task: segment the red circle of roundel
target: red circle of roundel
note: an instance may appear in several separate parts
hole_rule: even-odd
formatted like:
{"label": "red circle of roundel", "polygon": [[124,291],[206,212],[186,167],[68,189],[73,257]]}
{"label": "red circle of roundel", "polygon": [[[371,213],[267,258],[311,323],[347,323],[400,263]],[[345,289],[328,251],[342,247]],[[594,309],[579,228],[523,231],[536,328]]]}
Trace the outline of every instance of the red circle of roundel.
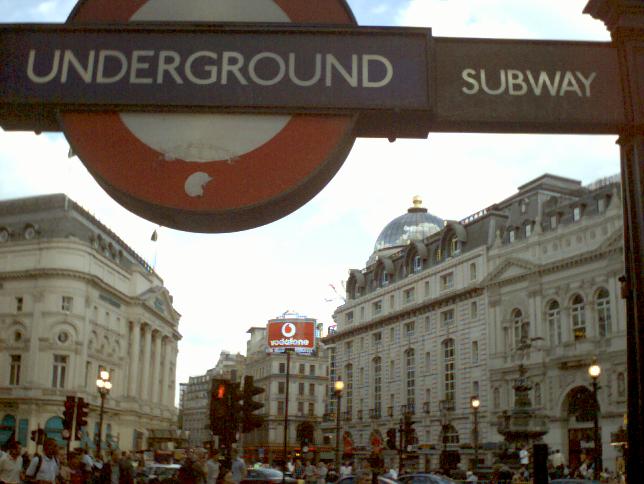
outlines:
{"label": "red circle of roundel", "polygon": [[[73,150],[108,194],[134,213],[168,227],[195,232],[228,232],[256,227],[278,219],[299,208],[321,190],[335,174],[348,154],[354,141],[353,129],[355,118],[351,116],[294,115],[279,132],[265,143],[236,158],[233,164],[215,161],[196,164],[182,159],[168,160],[159,152],[141,141],[126,127],[118,113],[67,113],[60,115],[63,130]],[[293,22],[323,24],[356,24],[345,0],[272,0]],[[66,23],[125,23],[150,0],[80,0],[70,15]],[[198,169],[216,182],[211,187],[209,183],[200,196],[189,196],[183,189],[185,180]]]}

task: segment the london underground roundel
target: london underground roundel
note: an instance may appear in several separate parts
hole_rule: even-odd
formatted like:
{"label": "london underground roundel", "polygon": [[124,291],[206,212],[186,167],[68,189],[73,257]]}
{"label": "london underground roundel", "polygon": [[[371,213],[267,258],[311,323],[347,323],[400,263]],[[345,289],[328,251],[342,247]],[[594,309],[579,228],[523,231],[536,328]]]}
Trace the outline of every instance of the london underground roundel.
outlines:
{"label": "london underground roundel", "polygon": [[[193,232],[229,232],[256,227],[278,219],[299,208],[321,190],[335,174],[348,154],[355,138],[353,132],[355,117],[343,115],[299,115],[180,113],[126,113],[122,112],[74,113],[61,113],[61,126],[73,150],[108,194],[134,213],[165,226]],[[300,24],[334,24],[355,25],[355,21],[345,0],[81,0],[69,16],[67,24],[146,22],[290,22]]]}

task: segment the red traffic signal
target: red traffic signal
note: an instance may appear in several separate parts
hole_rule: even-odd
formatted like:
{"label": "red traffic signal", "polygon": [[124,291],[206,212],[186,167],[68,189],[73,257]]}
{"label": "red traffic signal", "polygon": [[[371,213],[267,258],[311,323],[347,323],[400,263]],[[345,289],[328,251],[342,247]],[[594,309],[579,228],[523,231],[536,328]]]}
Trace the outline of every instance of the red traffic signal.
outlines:
{"label": "red traffic signal", "polygon": [[213,379],[211,383],[209,420],[210,420],[209,427],[213,434],[221,436],[225,434],[226,428],[228,423],[227,418],[229,402],[229,380]]}
{"label": "red traffic signal", "polygon": [[87,426],[87,422],[89,403],[85,402],[83,398],[78,398],[77,402],[76,417],[76,427],[77,435],[83,427]]}

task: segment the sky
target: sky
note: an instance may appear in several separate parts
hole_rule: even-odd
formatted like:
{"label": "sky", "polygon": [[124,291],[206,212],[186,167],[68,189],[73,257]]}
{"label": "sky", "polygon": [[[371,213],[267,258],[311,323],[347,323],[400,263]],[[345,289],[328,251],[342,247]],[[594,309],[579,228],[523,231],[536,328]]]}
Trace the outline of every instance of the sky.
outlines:
{"label": "sky", "polygon": [[[517,187],[547,172],[580,180],[585,184],[619,172],[619,153],[615,136],[460,134],[432,134],[425,140],[402,140],[358,139],[338,174],[316,197],[295,212],[266,226],[230,234],[193,234],[162,227],[133,215],[113,201],[97,184],[76,157],[68,158],[69,147],[63,135],[0,131],[0,200],[51,193],[65,193],[89,211],[153,265],[174,298],[175,309],[181,314],[177,382],[186,382],[189,376],[202,374],[215,365],[222,350],[245,353],[248,328],[261,325],[289,310],[317,319],[329,327],[334,309],[342,303],[342,284],[351,268],[363,268],[381,229],[391,220],[407,211],[415,195],[420,195],[429,211],[441,218],[459,220],[514,194]],[[435,36],[609,41],[609,35],[602,23],[582,13],[586,0],[347,0],[360,25],[409,26],[431,27]],[[63,22],[75,4],[74,0],[0,0],[0,22]],[[150,240],[155,228],[159,234],[156,243]]]}

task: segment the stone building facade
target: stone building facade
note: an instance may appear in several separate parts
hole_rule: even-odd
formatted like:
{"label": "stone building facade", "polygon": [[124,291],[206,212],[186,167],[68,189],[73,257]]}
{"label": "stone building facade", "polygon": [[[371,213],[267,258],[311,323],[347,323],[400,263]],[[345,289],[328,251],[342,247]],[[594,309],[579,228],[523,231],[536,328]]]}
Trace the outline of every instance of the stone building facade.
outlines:
{"label": "stone building facade", "polygon": [[[610,178],[585,188],[577,181],[547,174],[520,187],[515,195],[460,221],[443,221],[430,214],[416,200],[413,208],[385,226],[364,269],[350,269],[345,303],[335,311],[336,331],[323,340],[329,351],[331,378],[345,381],[341,407],[343,441],[357,455],[367,455],[375,436],[384,441],[386,429],[398,429],[404,412],[412,413],[417,437],[408,466],[436,469],[443,451],[458,451],[462,463],[470,465],[474,457],[472,396],[481,400],[478,418],[479,465],[491,465],[502,437],[497,431],[497,420],[514,405],[512,383],[518,378],[520,362],[527,367],[534,406],[548,415],[550,430],[544,439],[551,447],[563,450],[573,464],[588,447],[588,421],[576,422],[579,407],[586,405],[590,380],[586,371],[594,355],[605,369],[600,378],[601,434],[605,466],[615,468],[618,456],[610,445],[610,435],[618,429],[625,411],[625,313],[616,282],[623,270],[621,208],[619,182]],[[385,452],[385,459],[395,465],[398,457],[395,451]],[[334,402],[330,399],[326,409],[334,416]]]}
{"label": "stone building facade", "polygon": [[[267,328],[263,326],[249,328],[250,338],[247,343],[247,356],[245,374],[253,377],[256,386],[264,388],[266,392],[256,397],[256,401],[263,403],[264,407],[258,414],[263,415],[266,419],[263,427],[242,436],[242,444],[247,456],[250,460],[261,460],[268,462],[279,460],[283,454],[284,442],[284,429],[286,405],[286,378],[287,358],[284,353],[267,352]],[[331,443],[324,441],[320,425],[325,411],[325,402],[328,379],[328,359],[325,352],[319,347],[309,354],[292,352],[290,356],[287,445],[287,452],[291,455],[304,455],[315,459],[331,455]],[[297,319],[297,315],[287,313],[284,317]]]}
{"label": "stone building facade", "polygon": [[235,354],[223,350],[215,367],[209,370],[203,375],[189,377],[189,382],[181,384],[180,407],[180,428],[187,433],[189,446],[194,447],[205,447],[213,441],[213,437],[209,427],[210,422],[209,407],[212,380],[216,378],[228,380],[239,383],[244,372],[245,362],[245,357],[239,353]]}
{"label": "stone building facade", "polygon": [[13,431],[17,440],[33,449],[28,438],[30,431],[40,427],[61,443],[63,403],[67,395],[79,397],[90,403],[88,423],[81,442],[73,445],[94,446],[98,428],[100,398],[96,388],[96,380],[100,369],[110,370],[113,387],[106,399],[102,449],[114,446],[127,450],[145,448],[151,430],[176,428],[175,385],[179,315],[172,305],[172,298],[159,275],[119,237],[81,207],[63,194],[0,201],[0,415],[3,419],[0,438],[8,438]]}

